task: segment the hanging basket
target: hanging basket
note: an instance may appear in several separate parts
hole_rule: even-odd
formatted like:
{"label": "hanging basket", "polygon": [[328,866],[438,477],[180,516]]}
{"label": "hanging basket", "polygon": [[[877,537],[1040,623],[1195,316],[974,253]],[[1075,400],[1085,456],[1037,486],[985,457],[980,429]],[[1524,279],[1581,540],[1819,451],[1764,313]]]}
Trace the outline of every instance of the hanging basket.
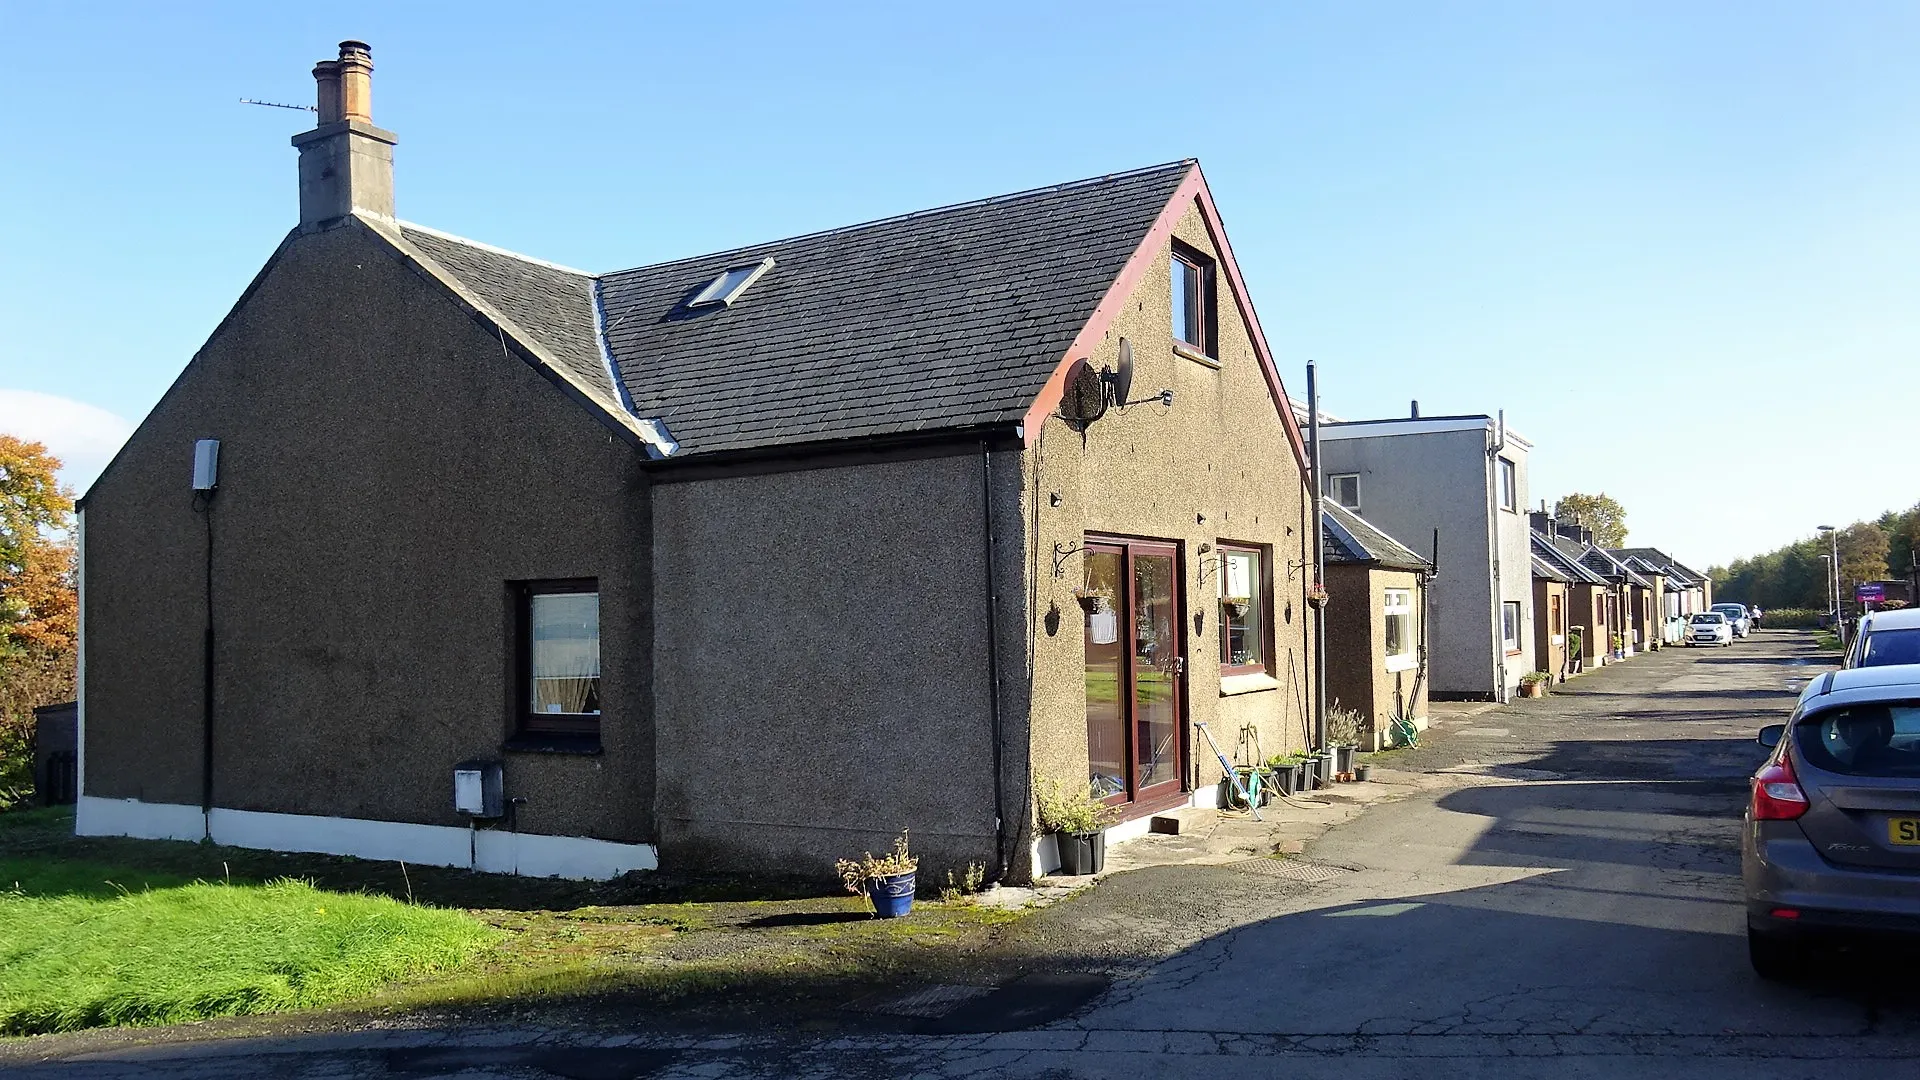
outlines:
{"label": "hanging basket", "polygon": [[1312,584],[1307,591],[1307,603],[1317,609],[1325,608],[1329,600],[1329,595],[1323,584]]}

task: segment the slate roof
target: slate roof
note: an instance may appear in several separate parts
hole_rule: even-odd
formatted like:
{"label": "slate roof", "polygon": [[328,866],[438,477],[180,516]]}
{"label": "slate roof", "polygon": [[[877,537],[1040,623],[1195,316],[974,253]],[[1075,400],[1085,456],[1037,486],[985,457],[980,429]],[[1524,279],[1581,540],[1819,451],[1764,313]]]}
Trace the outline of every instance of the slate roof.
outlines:
{"label": "slate roof", "polygon": [[[1183,161],[593,277],[409,225],[405,237],[513,322],[590,387],[621,396],[634,416],[661,419],[685,455],[1011,423],[1019,421],[1195,163]],[[687,309],[684,302],[725,270],[771,257],[775,264],[732,305]]]}
{"label": "slate roof", "polygon": [[1530,559],[1532,574],[1534,578],[1570,584],[1574,581],[1571,575],[1545,560],[1536,552],[1531,554]]}
{"label": "slate roof", "polygon": [[1550,536],[1534,529],[1530,534],[1532,554],[1567,575],[1574,584],[1609,585],[1608,579],[1586,566],[1581,560],[1586,544],[1566,537]]}
{"label": "slate roof", "polygon": [[1423,572],[1433,569],[1429,562],[1352,512],[1335,503],[1324,503],[1322,538],[1324,559],[1331,562],[1374,563],[1387,568]]}
{"label": "slate roof", "polygon": [[1642,578],[1602,548],[1590,545],[1582,545],[1585,549],[1580,558],[1583,565],[1609,579],[1618,579],[1634,585],[1651,588],[1651,583]]}
{"label": "slate roof", "polygon": [[402,235],[527,334],[582,384],[616,405],[621,401],[595,330],[595,278],[590,274],[531,259],[409,223],[399,223]]}
{"label": "slate roof", "polygon": [[1682,588],[1698,584],[1706,579],[1706,575],[1693,570],[1674,560],[1660,549],[1648,547],[1615,549],[1611,553],[1617,556],[1632,556],[1642,559],[1658,568],[1660,572],[1677,580]]}

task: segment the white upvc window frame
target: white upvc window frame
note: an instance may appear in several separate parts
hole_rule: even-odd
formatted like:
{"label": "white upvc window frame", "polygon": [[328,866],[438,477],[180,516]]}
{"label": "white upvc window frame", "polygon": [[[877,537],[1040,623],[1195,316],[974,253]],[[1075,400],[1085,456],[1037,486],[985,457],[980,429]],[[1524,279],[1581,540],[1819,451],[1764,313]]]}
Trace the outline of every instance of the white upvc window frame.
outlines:
{"label": "white upvc window frame", "polygon": [[1520,500],[1519,493],[1517,463],[1505,457],[1497,457],[1497,484],[1500,509],[1507,512],[1518,513]]}
{"label": "white upvc window frame", "polygon": [[[1328,474],[1326,497],[1346,509],[1355,513],[1360,513],[1361,497],[1360,473],[1356,472]],[[1350,479],[1352,483],[1353,501],[1349,503],[1339,498],[1337,493],[1341,482]]]}
{"label": "white upvc window frame", "polygon": [[1409,670],[1417,666],[1418,662],[1414,618],[1414,590],[1410,588],[1388,588],[1384,590],[1383,618],[1388,620],[1399,618],[1406,618],[1405,631],[1402,635],[1403,652],[1385,655],[1385,669],[1390,672]]}

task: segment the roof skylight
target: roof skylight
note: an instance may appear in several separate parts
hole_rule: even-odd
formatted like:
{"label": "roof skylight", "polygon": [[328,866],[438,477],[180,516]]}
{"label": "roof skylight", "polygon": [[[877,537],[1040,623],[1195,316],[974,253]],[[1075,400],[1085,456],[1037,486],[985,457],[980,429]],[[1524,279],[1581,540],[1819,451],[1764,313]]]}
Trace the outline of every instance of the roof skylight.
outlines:
{"label": "roof skylight", "polygon": [[717,304],[730,306],[755,281],[774,266],[773,258],[766,258],[756,263],[733,267],[724,271],[689,300],[685,306],[692,308]]}

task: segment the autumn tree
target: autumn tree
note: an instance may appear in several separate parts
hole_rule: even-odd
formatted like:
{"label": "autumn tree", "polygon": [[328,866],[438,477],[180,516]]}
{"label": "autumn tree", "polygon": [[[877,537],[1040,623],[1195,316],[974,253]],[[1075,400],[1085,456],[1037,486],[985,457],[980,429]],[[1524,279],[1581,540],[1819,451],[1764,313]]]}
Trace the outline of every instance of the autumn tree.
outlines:
{"label": "autumn tree", "polygon": [[1618,502],[1604,493],[1594,494],[1573,493],[1559,498],[1554,507],[1554,518],[1564,522],[1575,522],[1593,531],[1596,544],[1603,548],[1619,548],[1624,546],[1628,534],[1625,522],[1626,511]]}
{"label": "autumn tree", "polygon": [[1891,543],[1887,534],[1877,523],[1864,521],[1846,527],[1840,531],[1837,539],[1841,578],[1851,596],[1851,586],[1859,582],[1881,580],[1888,576],[1888,557]]}
{"label": "autumn tree", "polygon": [[57,482],[59,463],[42,445],[0,433],[0,810],[23,796],[30,779],[26,748],[34,707],[67,699],[73,691],[77,636],[77,606],[75,552],[71,536],[73,503],[71,493]]}

